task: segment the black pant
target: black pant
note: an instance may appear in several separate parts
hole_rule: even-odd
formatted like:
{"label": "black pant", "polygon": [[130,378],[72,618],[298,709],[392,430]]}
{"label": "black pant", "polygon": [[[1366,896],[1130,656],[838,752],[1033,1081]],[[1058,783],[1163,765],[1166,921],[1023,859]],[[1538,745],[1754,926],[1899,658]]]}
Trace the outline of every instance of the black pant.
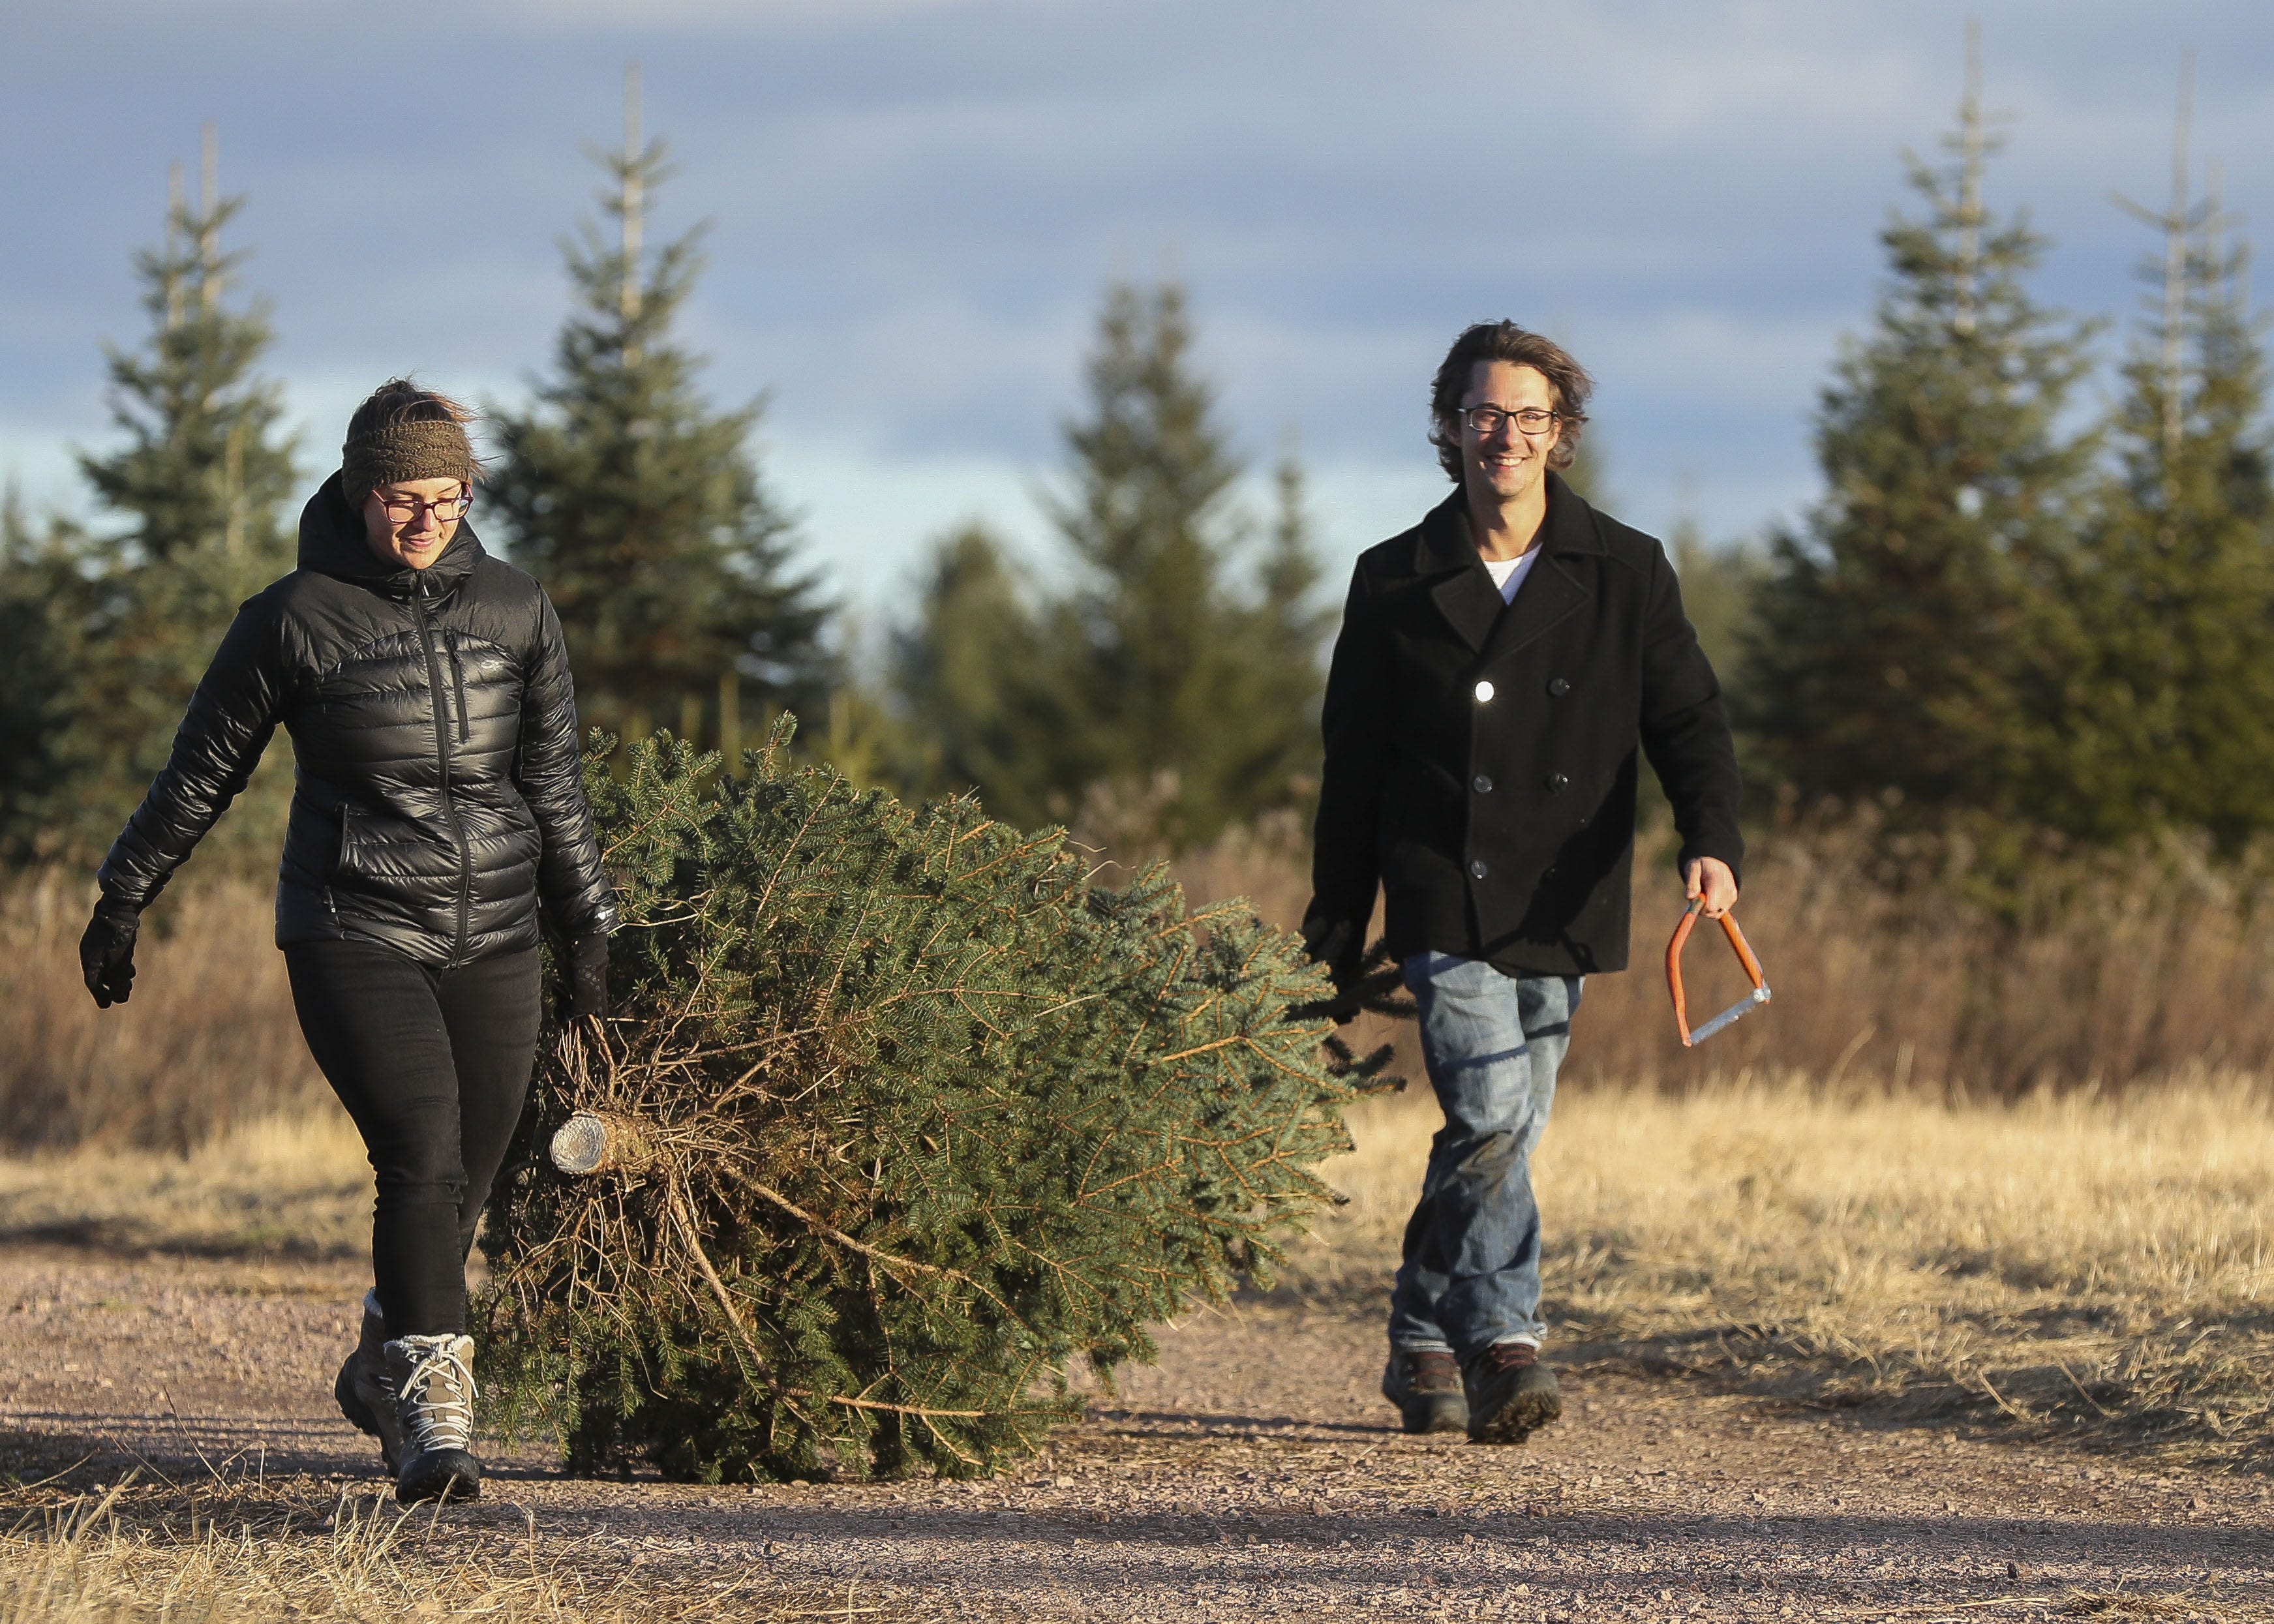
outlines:
{"label": "black pant", "polygon": [[295,944],[285,950],[297,1012],[312,1056],[361,1132],[377,1180],[372,1250],[376,1288],[389,1337],[463,1332],[465,1320],[464,1260],[528,1092],[540,1017],[540,959],[533,949],[436,973],[388,948],[355,940]]}

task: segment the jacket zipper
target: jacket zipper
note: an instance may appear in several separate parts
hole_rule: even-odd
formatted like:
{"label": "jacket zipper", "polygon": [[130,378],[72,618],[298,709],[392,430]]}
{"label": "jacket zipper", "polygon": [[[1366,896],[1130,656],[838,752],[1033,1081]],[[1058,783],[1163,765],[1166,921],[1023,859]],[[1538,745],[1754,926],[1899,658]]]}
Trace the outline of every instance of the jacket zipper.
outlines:
{"label": "jacket zipper", "polygon": [[471,731],[466,702],[463,668],[454,631],[445,629],[444,640],[453,681],[459,742],[463,744],[471,742]]}
{"label": "jacket zipper", "polygon": [[[457,853],[459,872],[456,929],[448,962],[453,967],[460,961],[469,933],[471,873],[471,852],[456,805],[451,779],[450,727],[442,672],[428,617],[426,583],[423,574],[414,587],[414,609],[418,635],[428,670],[443,808]],[[463,719],[463,699],[461,689],[460,706]]]}

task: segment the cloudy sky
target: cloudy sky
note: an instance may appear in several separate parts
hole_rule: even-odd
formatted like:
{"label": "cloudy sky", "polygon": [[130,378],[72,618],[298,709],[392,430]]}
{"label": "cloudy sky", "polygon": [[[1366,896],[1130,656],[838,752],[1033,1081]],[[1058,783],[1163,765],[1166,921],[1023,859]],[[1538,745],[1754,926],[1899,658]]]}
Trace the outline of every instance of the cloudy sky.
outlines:
{"label": "cloudy sky", "polygon": [[887,614],[930,537],[966,517],[985,516],[1048,557],[1033,493],[1051,475],[1102,287],[1169,266],[1189,283],[1227,425],[1259,465],[1294,434],[1311,469],[1321,540],[1337,575],[1359,548],[1409,523],[1443,488],[1421,437],[1427,376],[1461,324],[1504,314],[1560,335],[1600,376],[1596,411],[1615,511],[1660,530],[1687,509],[1725,539],[1796,514],[1813,492],[1807,417],[1841,336],[1865,320],[1880,268],[1875,232],[1902,192],[1901,149],[1931,150],[1960,95],[1965,17],[1984,16],[1990,104],[2012,115],[1991,199],[2027,207],[2056,242],[2039,289],[2074,309],[2128,315],[2149,236],[2108,202],[2111,189],[2161,202],[2181,49],[2199,53],[2195,150],[2223,160],[2229,202],[2259,222],[2274,221],[2274,6],[2224,2],[1647,0],[1612,4],[1404,0],[403,0],[384,8],[311,0],[17,0],[0,24],[0,466],[35,502],[81,506],[70,451],[107,442],[101,345],[140,336],[130,256],[158,232],[169,162],[195,162],[201,121],[218,122],[224,189],[250,196],[237,237],[280,332],[272,370],[286,383],[312,479],[327,467],[347,409],[378,378],[405,368],[477,398],[516,400],[546,365],[567,297],[556,241],[589,207],[597,177],[582,147],[619,139],[624,62],[643,62],[649,129],[668,139],[680,168],[655,209],[659,235],[708,220],[710,263],[686,324],[722,402],[765,393],[764,464],[840,593]]}

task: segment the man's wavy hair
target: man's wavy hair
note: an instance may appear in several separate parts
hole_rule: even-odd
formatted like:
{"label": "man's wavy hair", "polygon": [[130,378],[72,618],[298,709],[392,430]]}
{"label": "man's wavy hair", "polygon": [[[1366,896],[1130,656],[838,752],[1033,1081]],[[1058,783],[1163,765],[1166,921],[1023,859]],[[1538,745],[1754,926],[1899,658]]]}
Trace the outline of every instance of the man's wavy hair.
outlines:
{"label": "man's wavy hair", "polygon": [[1559,417],[1559,437],[1547,456],[1547,466],[1559,470],[1570,468],[1576,458],[1587,400],[1594,385],[1591,377],[1560,345],[1510,320],[1473,324],[1458,335],[1435,374],[1432,387],[1430,441],[1436,448],[1441,467],[1457,485],[1463,479],[1457,410],[1478,362],[1505,361],[1532,367],[1543,374],[1552,388]]}

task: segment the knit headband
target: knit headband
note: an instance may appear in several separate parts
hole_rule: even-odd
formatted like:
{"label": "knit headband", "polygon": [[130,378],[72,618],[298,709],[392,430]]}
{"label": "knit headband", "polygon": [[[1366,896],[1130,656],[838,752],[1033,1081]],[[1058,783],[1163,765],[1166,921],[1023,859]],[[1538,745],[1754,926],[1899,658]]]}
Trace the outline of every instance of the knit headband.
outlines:
{"label": "knit headband", "polygon": [[350,503],[359,503],[363,497],[382,485],[435,478],[453,478],[471,487],[476,472],[470,442],[462,425],[451,420],[422,420],[394,424],[350,439],[343,447],[342,490]]}

